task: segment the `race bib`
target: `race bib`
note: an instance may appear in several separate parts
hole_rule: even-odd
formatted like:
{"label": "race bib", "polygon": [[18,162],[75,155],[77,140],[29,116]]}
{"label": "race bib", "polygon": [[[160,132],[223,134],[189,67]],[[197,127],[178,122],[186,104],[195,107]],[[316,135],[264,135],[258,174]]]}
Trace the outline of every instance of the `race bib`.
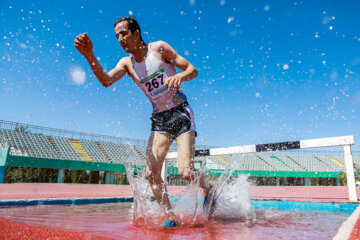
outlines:
{"label": "race bib", "polygon": [[142,84],[144,90],[150,98],[154,98],[158,96],[167,91],[169,90],[166,86],[165,88],[165,80],[169,77],[165,74],[165,70],[163,68],[144,78],[140,81],[140,84]]}

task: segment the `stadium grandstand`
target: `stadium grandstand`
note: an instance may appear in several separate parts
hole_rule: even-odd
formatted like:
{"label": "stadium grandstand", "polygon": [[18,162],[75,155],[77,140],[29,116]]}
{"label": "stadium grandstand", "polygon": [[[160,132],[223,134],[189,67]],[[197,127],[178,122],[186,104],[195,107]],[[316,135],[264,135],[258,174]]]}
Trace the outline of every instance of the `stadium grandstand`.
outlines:
{"label": "stadium grandstand", "polygon": [[[125,165],[136,165],[136,167],[144,167],[146,151],[146,140],[123,138],[36,126],[26,124],[0,120],[0,183],[6,182],[6,169],[10,167],[20,167],[58,169],[57,182],[62,183],[65,170],[71,169],[91,171],[104,173],[105,178],[104,183],[114,184],[114,173],[126,173]],[[281,185],[288,184],[289,179],[298,179],[298,183],[292,185],[311,185],[322,179],[331,179],[332,185],[340,185],[339,177],[345,170],[344,156],[343,151],[337,150],[316,151],[312,150],[285,151],[227,155],[203,156],[195,159],[197,169],[204,166],[209,176],[217,177],[226,169],[235,169],[234,174],[249,174],[251,178],[255,179],[257,184],[264,185]],[[170,159],[168,163],[168,184],[179,185],[185,184],[178,175],[176,159]],[[360,164],[360,152],[353,152],[353,161],[357,172]],[[212,148],[209,146],[196,146],[197,149]],[[176,151],[175,144],[170,151]]]}

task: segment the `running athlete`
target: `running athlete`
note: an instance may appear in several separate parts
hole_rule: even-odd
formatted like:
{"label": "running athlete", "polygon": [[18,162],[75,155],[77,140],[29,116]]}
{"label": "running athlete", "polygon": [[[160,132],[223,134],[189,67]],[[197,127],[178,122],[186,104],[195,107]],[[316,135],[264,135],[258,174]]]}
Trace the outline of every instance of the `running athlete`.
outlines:
{"label": "running athlete", "polygon": [[[200,187],[204,190],[205,200],[209,198],[211,187],[204,179],[203,175],[194,170],[193,161],[194,160],[196,131],[193,112],[181,87],[182,81],[190,81],[198,76],[198,71],[191,63],[181,56],[167,43],[163,41],[152,42],[148,44],[143,41],[139,25],[133,17],[121,17],[114,24],[116,37],[125,52],[132,54],[119,60],[115,68],[106,73],[95,57],[91,40],[86,33],[79,34],[74,41],[76,49],[85,57],[95,75],[104,87],[110,86],[127,74],[144,92],[153,105],[152,122],[151,132],[147,147],[146,160],[147,167],[146,172],[152,191],[158,203],[165,208],[168,219],[164,225],[169,226],[176,226],[177,222],[170,203],[166,185],[161,177],[161,170],[170,146],[175,139],[178,146],[178,165],[179,173],[184,179],[192,181],[200,177]],[[213,204],[206,200],[204,208],[212,208]],[[179,68],[184,71],[178,74],[175,67]]]}

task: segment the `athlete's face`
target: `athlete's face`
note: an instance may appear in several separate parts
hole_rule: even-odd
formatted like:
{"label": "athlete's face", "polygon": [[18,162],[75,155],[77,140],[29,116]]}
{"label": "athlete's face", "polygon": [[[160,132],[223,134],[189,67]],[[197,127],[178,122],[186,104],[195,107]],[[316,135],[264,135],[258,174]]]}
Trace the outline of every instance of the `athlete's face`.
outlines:
{"label": "athlete's face", "polygon": [[115,26],[115,30],[116,36],[120,44],[124,50],[126,52],[130,53],[137,49],[137,45],[137,32],[136,30],[133,34],[131,31],[128,27],[128,22],[126,21],[122,21]]}

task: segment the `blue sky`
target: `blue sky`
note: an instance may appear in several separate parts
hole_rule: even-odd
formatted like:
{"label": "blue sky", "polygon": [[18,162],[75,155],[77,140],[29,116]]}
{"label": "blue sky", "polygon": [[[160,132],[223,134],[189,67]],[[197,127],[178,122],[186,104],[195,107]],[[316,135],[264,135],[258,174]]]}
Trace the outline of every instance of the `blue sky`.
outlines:
{"label": "blue sky", "polygon": [[196,0],[182,1],[14,1],[1,0],[0,5],[0,119],[56,128],[142,139],[148,139],[150,127],[151,104],[128,76],[124,78],[109,88],[104,88],[94,76],[82,55],[73,47],[73,41],[77,34],[86,32],[93,41],[95,54],[105,69],[109,70],[114,67],[120,58],[127,55],[116,40],[113,27],[114,21],[119,17],[133,15],[139,21],[145,42],[160,40],[168,42],[178,53],[188,59],[199,71],[198,79],[182,84],[195,113],[198,132],[197,144],[230,146],[347,135],[354,135],[359,146],[360,108],[360,86],[359,81],[360,59],[360,18],[358,1],[233,1],[227,0],[205,1]]}

